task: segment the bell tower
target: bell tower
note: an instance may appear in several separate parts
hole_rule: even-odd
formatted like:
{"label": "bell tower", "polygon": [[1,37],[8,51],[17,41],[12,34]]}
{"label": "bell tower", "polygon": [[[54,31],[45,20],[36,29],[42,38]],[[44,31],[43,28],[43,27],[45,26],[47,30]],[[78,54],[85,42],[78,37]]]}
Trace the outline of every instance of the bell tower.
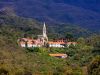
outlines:
{"label": "bell tower", "polygon": [[47,43],[48,41],[48,39],[46,31],[46,26],[44,21],[43,29],[43,33],[44,43]]}

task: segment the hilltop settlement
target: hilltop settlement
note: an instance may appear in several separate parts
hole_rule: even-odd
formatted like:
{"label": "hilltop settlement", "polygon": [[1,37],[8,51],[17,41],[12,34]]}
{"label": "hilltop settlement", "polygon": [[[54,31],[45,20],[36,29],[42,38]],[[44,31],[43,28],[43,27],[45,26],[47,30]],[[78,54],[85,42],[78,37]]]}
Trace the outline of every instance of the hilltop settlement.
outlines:
{"label": "hilltop settlement", "polygon": [[55,47],[60,48],[69,47],[71,45],[75,46],[77,43],[78,42],[69,42],[65,39],[58,39],[54,40],[50,41],[52,40],[49,41],[46,31],[46,26],[44,22],[43,29],[43,34],[41,35],[36,35],[39,37],[36,39],[28,38],[24,38],[18,39],[19,45],[22,47],[30,47],[28,48],[35,47],[48,47],[46,46],[51,47]]}

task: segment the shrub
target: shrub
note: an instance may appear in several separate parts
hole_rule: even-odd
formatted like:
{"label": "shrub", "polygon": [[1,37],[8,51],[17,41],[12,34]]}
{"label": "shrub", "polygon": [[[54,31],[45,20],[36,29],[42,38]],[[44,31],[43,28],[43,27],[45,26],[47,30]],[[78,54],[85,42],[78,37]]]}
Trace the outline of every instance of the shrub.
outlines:
{"label": "shrub", "polygon": [[100,75],[100,56],[96,56],[98,57],[95,57],[88,67],[88,71],[89,75]]}
{"label": "shrub", "polygon": [[7,70],[2,68],[0,70],[0,75],[9,75]]}

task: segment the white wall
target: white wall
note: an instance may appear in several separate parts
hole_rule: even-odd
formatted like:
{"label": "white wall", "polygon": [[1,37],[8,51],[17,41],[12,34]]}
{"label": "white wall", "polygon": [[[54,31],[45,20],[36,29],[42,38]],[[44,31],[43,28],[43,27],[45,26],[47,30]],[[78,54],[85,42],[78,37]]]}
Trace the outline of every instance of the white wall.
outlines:
{"label": "white wall", "polygon": [[49,47],[65,47],[63,45],[57,44],[49,44]]}

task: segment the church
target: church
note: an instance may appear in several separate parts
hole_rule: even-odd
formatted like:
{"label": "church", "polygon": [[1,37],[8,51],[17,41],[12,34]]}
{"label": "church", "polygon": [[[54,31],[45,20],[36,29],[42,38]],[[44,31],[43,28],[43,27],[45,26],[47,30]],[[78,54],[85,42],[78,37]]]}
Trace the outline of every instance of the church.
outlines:
{"label": "church", "polygon": [[36,39],[28,38],[24,38],[18,39],[18,44],[22,47],[30,47],[28,48],[35,47],[45,47],[47,45],[50,47],[54,47],[63,48],[67,45],[68,48],[71,44],[75,46],[77,43],[75,42],[67,42],[67,41],[63,39],[51,41],[48,40],[47,32],[46,31],[46,27],[45,22],[43,26],[43,31],[42,35],[38,35],[38,38]]}
{"label": "church", "polygon": [[22,47],[41,47],[45,46],[48,42],[48,38],[46,32],[46,27],[45,22],[43,26],[43,31],[42,35],[38,35],[38,38],[36,39],[28,38],[24,38],[18,39],[19,45]]}

